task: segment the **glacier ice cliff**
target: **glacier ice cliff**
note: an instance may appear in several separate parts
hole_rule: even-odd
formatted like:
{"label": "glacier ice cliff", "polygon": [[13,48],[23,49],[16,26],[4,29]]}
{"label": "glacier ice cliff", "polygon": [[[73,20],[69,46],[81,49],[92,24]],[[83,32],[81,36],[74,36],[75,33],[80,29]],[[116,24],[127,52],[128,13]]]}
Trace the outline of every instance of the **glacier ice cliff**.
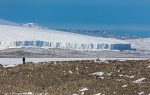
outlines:
{"label": "glacier ice cliff", "polygon": [[125,42],[125,41],[112,38],[107,38],[97,37],[85,35],[78,34],[65,32],[55,30],[37,29],[25,27],[16,26],[6,25],[0,25],[0,49],[12,48],[31,47],[51,48],[53,48],[69,49],[76,50],[131,50],[131,45],[129,42]]}
{"label": "glacier ice cliff", "polygon": [[82,43],[83,44],[79,43],[71,43],[55,42],[41,41],[37,40],[39,41],[1,41],[0,44],[0,48],[2,49],[9,48],[13,48],[28,47],[35,47],[50,48],[59,48],[66,49],[81,50],[131,50],[131,44],[129,43],[84,43],[86,44]]}

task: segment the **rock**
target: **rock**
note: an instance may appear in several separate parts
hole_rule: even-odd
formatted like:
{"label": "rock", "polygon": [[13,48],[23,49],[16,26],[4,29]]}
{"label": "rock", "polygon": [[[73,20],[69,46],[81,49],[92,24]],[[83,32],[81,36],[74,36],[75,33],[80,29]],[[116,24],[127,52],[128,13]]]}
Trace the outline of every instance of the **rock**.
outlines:
{"label": "rock", "polygon": [[99,57],[98,59],[95,60],[97,61],[101,61]]}
{"label": "rock", "polygon": [[1,65],[0,63],[0,69],[4,68],[3,67],[2,63]]}
{"label": "rock", "polygon": [[56,61],[52,61],[51,63],[53,66],[57,66],[57,62]]}
{"label": "rock", "polygon": [[83,92],[82,90],[81,95],[84,95],[84,91]]}
{"label": "rock", "polygon": [[77,72],[79,69],[77,66],[76,68]]}
{"label": "rock", "polygon": [[69,74],[73,74],[73,73],[70,69]]}

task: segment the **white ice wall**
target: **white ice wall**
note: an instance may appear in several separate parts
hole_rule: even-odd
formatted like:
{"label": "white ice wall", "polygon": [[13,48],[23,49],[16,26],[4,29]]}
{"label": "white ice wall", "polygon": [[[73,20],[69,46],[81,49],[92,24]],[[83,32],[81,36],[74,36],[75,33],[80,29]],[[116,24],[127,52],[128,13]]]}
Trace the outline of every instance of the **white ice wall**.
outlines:
{"label": "white ice wall", "polygon": [[30,47],[29,46],[35,47],[58,48],[68,49],[87,50],[104,50],[102,49],[111,50],[131,50],[130,43],[126,42],[125,41],[111,38],[107,38],[97,37],[90,36],[77,34],[65,32],[53,30],[49,30],[39,29],[28,28],[16,26],[2,25],[0,25],[0,49],[9,48]]}
{"label": "white ice wall", "polygon": [[115,44],[99,43],[91,43],[87,44],[81,43],[83,44],[77,43],[68,43],[56,42],[40,41],[1,41],[0,44],[0,48],[4,49],[5,48],[13,48],[28,47],[36,47],[51,48],[59,48],[66,49],[81,50],[131,50],[131,45],[129,44]]}

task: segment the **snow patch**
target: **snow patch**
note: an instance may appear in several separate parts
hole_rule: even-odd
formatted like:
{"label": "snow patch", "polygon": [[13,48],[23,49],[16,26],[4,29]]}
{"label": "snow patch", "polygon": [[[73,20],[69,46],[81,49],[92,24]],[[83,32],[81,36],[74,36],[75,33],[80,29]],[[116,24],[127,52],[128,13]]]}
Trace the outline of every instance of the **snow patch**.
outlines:
{"label": "snow patch", "polygon": [[139,92],[141,93],[137,93],[140,95],[144,94],[144,92]]}
{"label": "snow patch", "polygon": [[88,75],[96,75],[101,76],[105,73],[101,72],[96,72]]}
{"label": "snow patch", "polygon": [[104,95],[106,94],[98,93],[96,94],[93,95]]}
{"label": "snow patch", "polygon": [[14,67],[18,65],[14,64],[11,64],[13,65],[6,65],[2,66],[6,68],[7,67]]}
{"label": "snow patch", "polygon": [[122,74],[118,76],[123,77],[134,78],[134,76],[124,75]]}
{"label": "snow patch", "polygon": [[149,66],[146,68],[150,68],[150,66]]}
{"label": "snow patch", "polygon": [[8,93],[3,94],[5,95],[48,95],[48,93],[34,93],[30,92],[27,92],[23,93],[10,93],[12,94]]}
{"label": "snow patch", "polygon": [[82,89],[78,90],[82,92],[89,90],[88,89],[88,88],[84,88]]}
{"label": "snow patch", "polygon": [[124,86],[120,86],[124,88],[128,86],[129,85],[122,85]]}
{"label": "snow patch", "polygon": [[147,78],[141,78],[132,82],[135,83],[140,83]]}
{"label": "snow patch", "polygon": [[98,78],[104,79],[104,77],[100,77]]}
{"label": "snow patch", "polygon": [[109,76],[114,72],[109,72],[111,73],[107,73],[107,76]]}

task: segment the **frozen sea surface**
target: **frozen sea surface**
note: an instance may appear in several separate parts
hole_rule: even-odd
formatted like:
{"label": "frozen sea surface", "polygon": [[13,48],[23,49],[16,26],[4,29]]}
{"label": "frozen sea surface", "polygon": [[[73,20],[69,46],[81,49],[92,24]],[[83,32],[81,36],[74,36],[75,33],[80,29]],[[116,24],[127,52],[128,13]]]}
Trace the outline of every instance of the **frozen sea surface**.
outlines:
{"label": "frozen sea surface", "polygon": [[[98,58],[26,58],[26,62],[35,62],[33,63],[42,62],[57,61],[68,61],[83,60],[95,60]],[[0,64],[4,65],[6,67],[15,66],[19,64],[20,64],[24,63],[22,62],[22,58],[0,58]],[[120,61],[129,60],[145,60],[149,58],[101,58],[99,59],[103,61],[108,60],[122,60]]]}

